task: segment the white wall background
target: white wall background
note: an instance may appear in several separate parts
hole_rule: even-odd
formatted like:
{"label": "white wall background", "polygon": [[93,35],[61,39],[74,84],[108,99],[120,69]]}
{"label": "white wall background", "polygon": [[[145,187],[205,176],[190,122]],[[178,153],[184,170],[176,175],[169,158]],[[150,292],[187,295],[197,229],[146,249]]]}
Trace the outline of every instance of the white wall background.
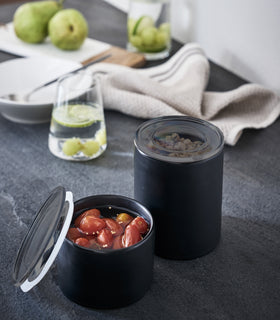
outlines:
{"label": "white wall background", "polygon": [[[275,91],[280,95],[280,0],[172,0],[171,14],[172,22],[172,34],[174,38],[183,42],[194,41],[199,43],[204,49],[209,58],[230,70],[250,81],[261,84]],[[129,0],[105,0],[115,4],[124,11],[128,10]]]}

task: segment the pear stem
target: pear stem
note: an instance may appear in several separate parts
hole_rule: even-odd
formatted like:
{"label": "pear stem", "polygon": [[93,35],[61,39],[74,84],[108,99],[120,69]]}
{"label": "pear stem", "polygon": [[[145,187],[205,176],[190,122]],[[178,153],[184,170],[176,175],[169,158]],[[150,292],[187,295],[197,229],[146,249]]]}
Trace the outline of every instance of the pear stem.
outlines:
{"label": "pear stem", "polygon": [[62,6],[65,0],[58,0],[58,3]]}

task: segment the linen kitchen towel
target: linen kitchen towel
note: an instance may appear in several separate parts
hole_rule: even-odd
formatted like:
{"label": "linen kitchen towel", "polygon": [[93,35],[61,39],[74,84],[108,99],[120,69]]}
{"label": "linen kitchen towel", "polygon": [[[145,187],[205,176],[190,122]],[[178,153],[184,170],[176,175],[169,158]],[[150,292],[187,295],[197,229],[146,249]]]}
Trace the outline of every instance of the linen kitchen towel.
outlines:
{"label": "linen kitchen towel", "polygon": [[104,74],[102,78],[102,90],[105,108],[116,110],[137,117],[148,119],[168,115],[186,115],[208,120],[221,129],[228,145],[235,145],[245,128],[264,128],[274,122],[280,114],[280,98],[271,91],[256,84],[245,84],[236,89],[225,92],[209,92],[205,91],[209,78],[210,66],[205,54],[198,44],[192,43],[184,46],[172,57],[166,62],[159,66],[145,69],[135,69],[103,63],[93,66],[92,72]]}

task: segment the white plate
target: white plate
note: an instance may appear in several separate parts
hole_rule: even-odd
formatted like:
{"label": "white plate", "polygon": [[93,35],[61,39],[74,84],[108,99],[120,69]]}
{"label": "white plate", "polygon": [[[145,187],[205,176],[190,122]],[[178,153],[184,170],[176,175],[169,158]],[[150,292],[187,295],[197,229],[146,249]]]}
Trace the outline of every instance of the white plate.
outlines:
{"label": "white plate", "polygon": [[0,25],[0,50],[4,51],[24,57],[45,56],[45,57],[69,60],[81,63],[88,60],[93,57],[97,56],[110,48],[111,46],[110,44],[93,39],[87,37],[79,50],[61,50],[55,47],[48,38],[42,43],[38,44],[34,44],[26,43],[20,40],[16,35],[14,31],[13,23],[9,23],[4,25]]}
{"label": "white plate", "polygon": [[[0,63],[0,97],[6,94],[13,93],[22,93],[27,92],[38,86],[76,69],[82,66],[80,63],[72,61],[53,58],[42,57],[21,58],[15,59]],[[6,118],[15,122],[31,124],[46,122],[50,121],[52,106],[55,98],[56,84],[53,84],[38,91],[32,95],[28,103],[15,102],[0,98],[0,113]]]}

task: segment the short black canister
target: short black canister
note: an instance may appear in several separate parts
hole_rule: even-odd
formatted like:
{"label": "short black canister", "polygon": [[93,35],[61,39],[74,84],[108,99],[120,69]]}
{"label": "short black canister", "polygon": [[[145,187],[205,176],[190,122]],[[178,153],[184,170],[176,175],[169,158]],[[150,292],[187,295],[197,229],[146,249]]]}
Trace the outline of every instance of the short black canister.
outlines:
{"label": "short black canister", "polygon": [[206,121],[190,117],[180,116],[167,116],[144,122],[137,130],[135,139],[134,162],[134,197],[149,209],[154,219],[156,235],[155,248],[155,253],[159,256],[172,259],[191,259],[205,255],[214,249],[219,242],[221,231],[221,217],[223,170],[223,152],[224,140],[222,132],[214,125]]}

